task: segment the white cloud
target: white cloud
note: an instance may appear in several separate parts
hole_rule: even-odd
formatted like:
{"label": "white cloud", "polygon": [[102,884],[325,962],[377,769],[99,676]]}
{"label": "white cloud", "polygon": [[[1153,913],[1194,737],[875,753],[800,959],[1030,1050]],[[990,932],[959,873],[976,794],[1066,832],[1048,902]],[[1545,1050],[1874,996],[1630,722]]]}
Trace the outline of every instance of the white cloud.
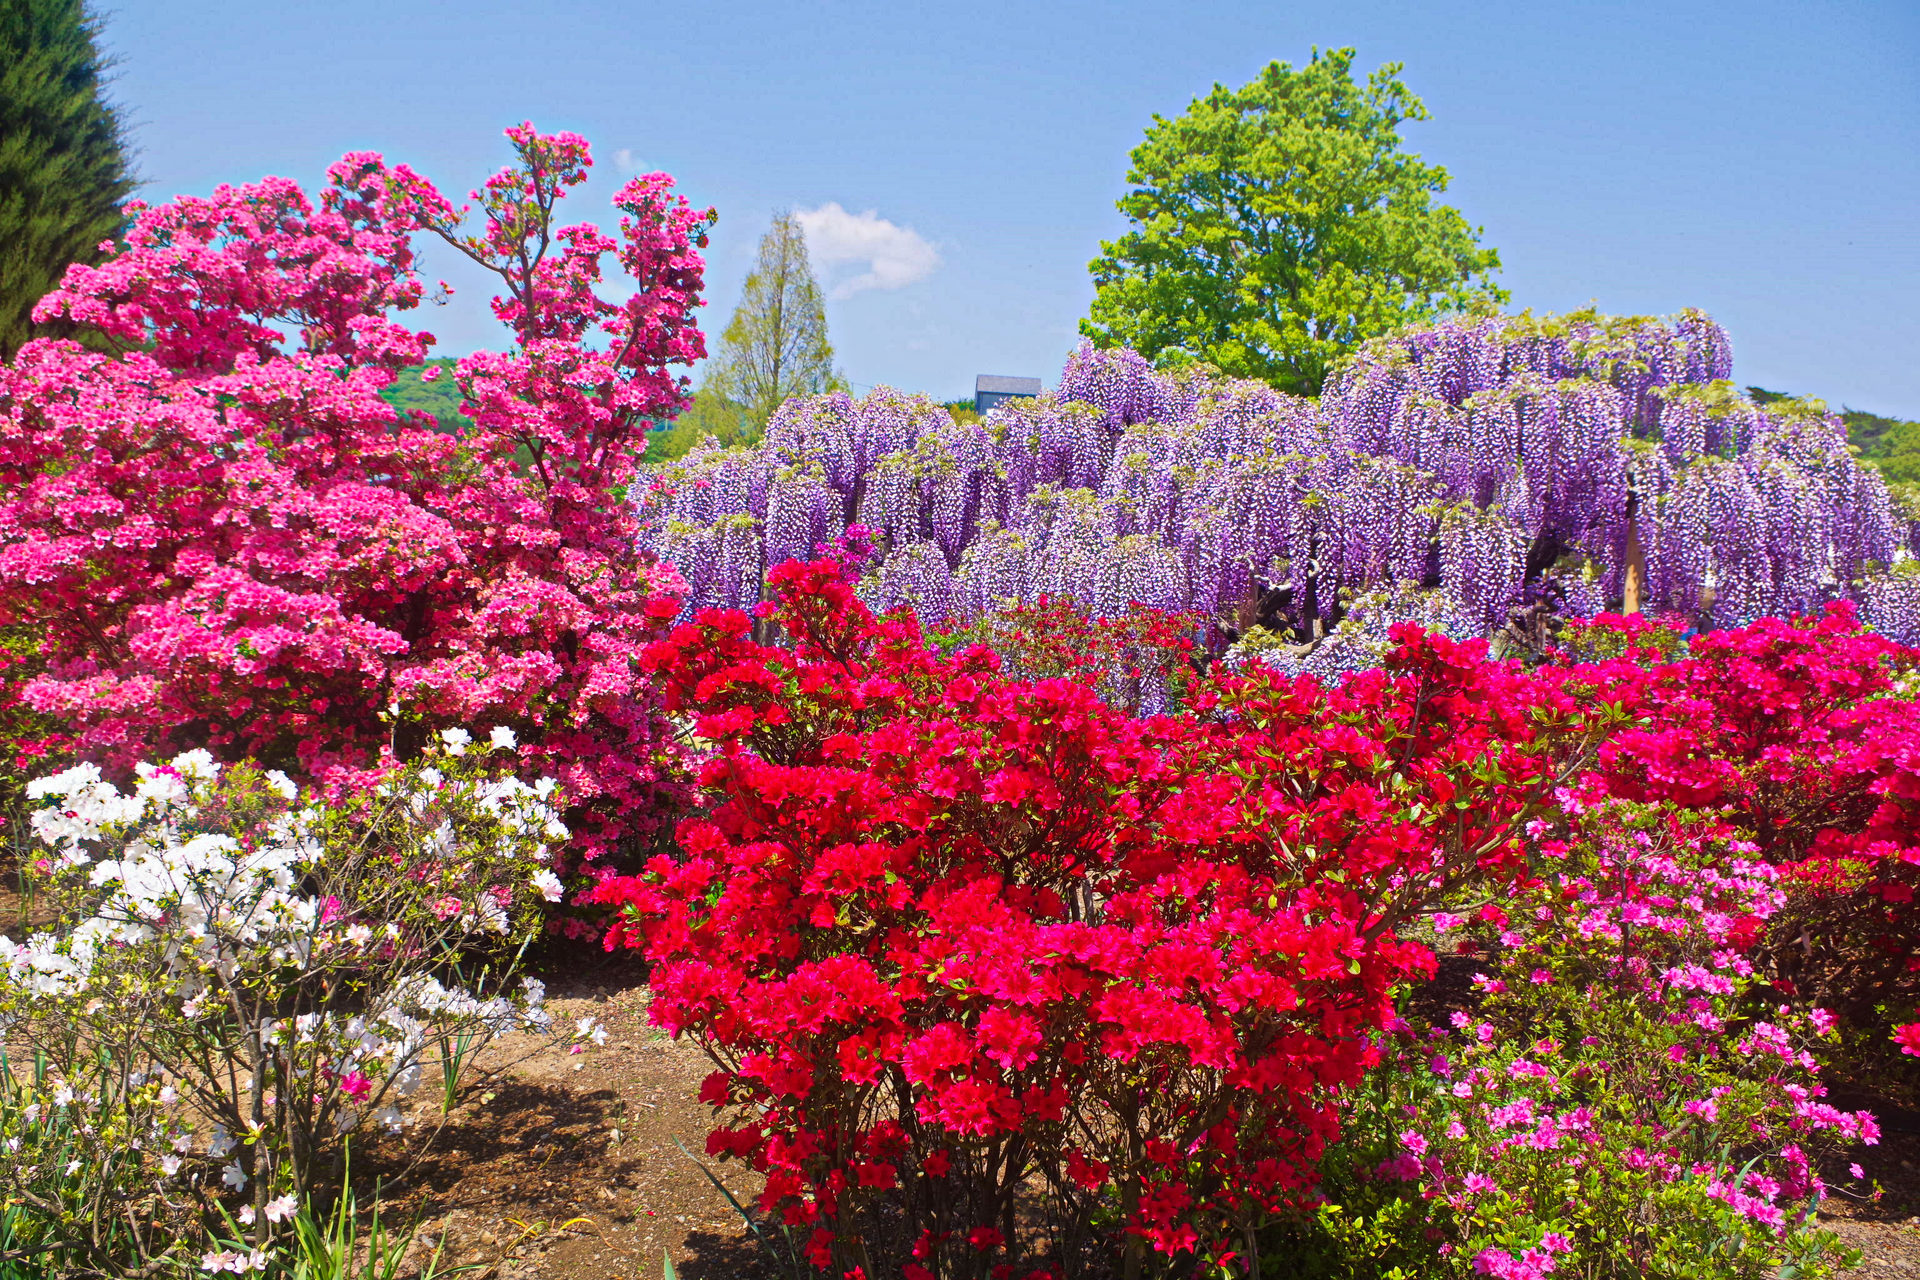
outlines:
{"label": "white cloud", "polygon": [[817,267],[831,281],[830,296],[838,300],[863,291],[900,289],[926,278],[941,262],[935,247],[915,231],[879,217],[874,209],[858,214],[849,213],[837,202],[830,202],[816,209],[796,211],[795,216],[807,239],[809,253]]}
{"label": "white cloud", "polygon": [[616,166],[623,174],[634,174],[640,172],[645,166],[643,160],[637,157],[631,149],[621,148],[614,153],[614,161]]}

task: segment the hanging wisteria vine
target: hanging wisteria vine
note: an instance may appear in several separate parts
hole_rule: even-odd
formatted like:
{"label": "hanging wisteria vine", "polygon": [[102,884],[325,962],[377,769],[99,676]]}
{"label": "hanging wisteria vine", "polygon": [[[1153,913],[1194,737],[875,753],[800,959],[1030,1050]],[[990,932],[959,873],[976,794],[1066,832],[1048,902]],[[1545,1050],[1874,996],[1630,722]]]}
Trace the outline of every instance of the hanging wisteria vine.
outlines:
{"label": "hanging wisteria vine", "polygon": [[1004,404],[979,422],[957,423],[932,401],[882,388],[858,400],[843,393],[788,401],[753,449],[700,448],[655,472],[641,503],[646,546],[677,565],[692,586],[687,609],[756,601],[766,568],[830,540],[856,521],[874,530],[879,550],[864,589],[878,608],[913,604],[925,619],[966,623],[1006,602],[1071,596],[1099,616],[1119,616],[1134,602],[1211,617],[1216,646],[1261,634],[1310,645],[1367,598],[1351,625],[1382,632],[1389,614],[1425,616],[1483,634],[1544,613],[1583,615],[1631,602],[1717,627],[1854,597],[1876,627],[1920,641],[1920,585],[1907,568],[1920,528],[1892,504],[1880,475],[1851,456],[1840,420],[1800,405],[1757,407],[1732,388],[1730,342],[1706,315],[1689,311],[1670,323],[1594,315],[1462,319],[1367,344],[1314,401],[1201,371],[1159,373],[1132,351],[1083,348],[1069,360],[1054,393]]}

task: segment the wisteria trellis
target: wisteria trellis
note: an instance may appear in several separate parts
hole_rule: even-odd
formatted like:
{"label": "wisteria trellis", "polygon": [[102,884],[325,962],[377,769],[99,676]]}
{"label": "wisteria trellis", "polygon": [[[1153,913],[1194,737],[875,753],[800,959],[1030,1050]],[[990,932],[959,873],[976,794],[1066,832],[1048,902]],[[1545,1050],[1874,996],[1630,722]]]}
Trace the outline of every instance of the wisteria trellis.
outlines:
{"label": "wisteria trellis", "polygon": [[924,618],[966,622],[1006,601],[1071,596],[1099,615],[1123,613],[1132,602],[1213,617],[1217,644],[1260,624],[1300,641],[1321,633],[1359,594],[1386,589],[1402,603],[1431,590],[1422,612],[1488,631],[1530,605],[1583,615],[1619,605],[1633,561],[1644,608],[1683,612],[1707,627],[1808,610],[1831,598],[1858,598],[1870,622],[1905,641],[1920,641],[1920,580],[1912,572],[1920,528],[1895,510],[1879,474],[1851,456],[1840,420],[1797,407],[1762,409],[1734,391],[1728,336],[1704,314],[1690,310],[1671,322],[1595,316],[1465,318],[1368,344],[1315,401],[1204,373],[1158,373],[1132,351],[1083,348],[1069,359],[1056,392],[1003,405],[978,423],[957,423],[932,401],[882,388],[858,400],[838,394],[788,401],[755,449],[702,448],[656,472],[642,504],[645,545],[676,563],[693,587],[687,609],[757,601],[766,569],[862,523],[875,530],[881,553],[864,589],[880,609],[913,603]]}

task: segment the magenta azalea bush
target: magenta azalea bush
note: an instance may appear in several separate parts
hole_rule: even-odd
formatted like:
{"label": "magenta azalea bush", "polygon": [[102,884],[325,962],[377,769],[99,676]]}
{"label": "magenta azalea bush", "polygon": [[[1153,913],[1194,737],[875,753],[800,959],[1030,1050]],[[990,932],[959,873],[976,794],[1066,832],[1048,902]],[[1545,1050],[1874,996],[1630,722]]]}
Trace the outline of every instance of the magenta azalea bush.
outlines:
{"label": "magenta azalea bush", "polygon": [[[692,210],[663,173],[634,178],[616,195],[621,234],[556,222],[556,205],[592,163],[585,140],[521,125],[507,131],[517,159],[474,192],[476,227],[425,178],[368,152],[342,158],[317,200],[277,177],[149,207],[135,203],[127,242],[98,267],[75,266],[35,314],[69,320],[86,340],[34,341],[0,375],[0,623],[38,631],[42,668],[20,689],[26,705],[70,725],[79,754],[122,767],[140,755],[199,748],[344,784],[416,752],[437,727],[502,723],[519,733],[527,768],[554,774],[577,804],[578,851],[591,858],[648,821],[662,785],[663,722],[630,657],[678,607],[678,575],[632,550],[635,528],[623,494],[636,473],[648,427],[686,404],[684,367],[705,354],[696,320],[710,212]],[[414,241],[436,236],[500,278],[494,311],[513,336],[510,351],[465,356],[454,371],[474,429],[454,436],[423,415],[401,417],[378,394],[434,342],[395,319],[422,301]],[[608,256],[637,289],[620,305],[596,293]]]}

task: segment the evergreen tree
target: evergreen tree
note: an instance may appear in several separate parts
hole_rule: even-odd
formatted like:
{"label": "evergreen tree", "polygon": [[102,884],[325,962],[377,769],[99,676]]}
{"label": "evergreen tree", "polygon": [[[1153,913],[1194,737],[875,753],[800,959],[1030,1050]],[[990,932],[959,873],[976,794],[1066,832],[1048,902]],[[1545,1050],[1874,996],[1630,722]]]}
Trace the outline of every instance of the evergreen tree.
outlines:
{"label": "evergreen tree", "polygon": [[702,392],[742,408],[755,434],[788,397],[846,389],[845,379],[833,368],[833,350],[829,342],[822,293],[812,270],[803,231],[791,212],[776,213],[772,226],[760,242],[757,265],[746,281],[740,301],[724,333]]}
{"label": "evergreen tree", "polygon": [[0,359],[9,359],[28,338],[49,332],[29,321],[34,303],[59,283],[69,263],[97,261],[99,243],[119,236],[126,222],[120,206],[134,187],[119,113],[102,98],[103,74],[110,65],[97,46],[98,20],[81,0],[0,0]]}

